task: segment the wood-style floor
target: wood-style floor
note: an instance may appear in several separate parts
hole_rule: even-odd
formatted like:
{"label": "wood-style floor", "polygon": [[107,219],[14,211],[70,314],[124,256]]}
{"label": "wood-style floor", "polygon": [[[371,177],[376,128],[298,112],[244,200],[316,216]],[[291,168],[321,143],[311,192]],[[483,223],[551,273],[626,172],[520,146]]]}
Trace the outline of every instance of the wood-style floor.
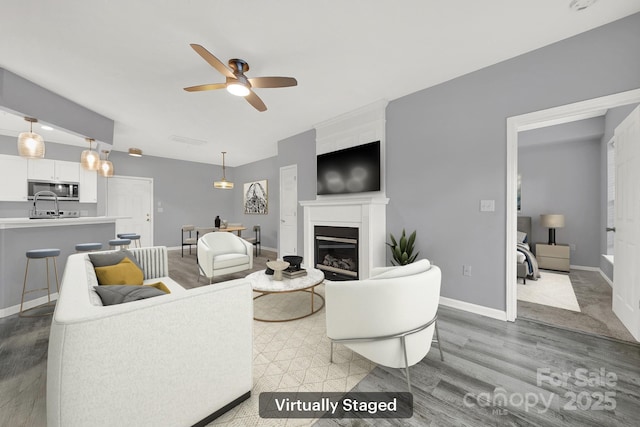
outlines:
{"label": "wood-style floor", "polygon": [[614,313],[612,309],[612,289],[599,272],[573,269],[568,275],[581,311],[577,312],[519,300],[517,314],[518,318],[543,322],[555,326],[599,335],[625,341],[637,342]]}
{"label": "wood-style floor", "polygon": [[[321,420],[318,425],[399,425],[442,426],[529,425],[552,426],[636,426],[640,417],[640,346],[606,339],[522,320],[513,323],[499,321],[441,306],[439,313],[439,326],[446,361],[441,362],[435,347],[423,361],[411,368],[415,407],[414,418],[406,420]],[[16,315],[0,319],[0,426],[46,426],[45,400],[46,362],[50,316],[33,319],[20,318]],[[401,370],[378,367],[357,386],[355,391],[406,391],[406,382]],[[170,251],[170,271],[189,285],[197,286],[197,269],[194,258],[180,258],[180,251]],[[602,375],[610,374],[608,385],[580,385],[575,375]],[[552,384],[546,378],[559,376],[569,374],[566,383]],[[552,396],[551,408],[545,411],[539,399]],[[526,409],[519,399],[538,400],[538,405]],[[538,384],[537,372],[548,368],[545,380]],[[260,269],[266,259],[265,252],[257,261],[253,269]],[[507,398],[511,405],[501,406],[500,396]],[[597,410],[615,404],[614,410]],[[614,385],[611,380],[611,373],[617,377]],[[602,398],[601,407],[594,406]],[[572,405],[571,396],[577,397]]]}
{"label": "wood-style floor", "polygon": [[[640,345],[619,342],[522,320],[513,323],[499,321],[452,309],[441,307],[439,311],[439,327],[445,361],[440,361],[438,350],[433,347],[425,359],[410,369],[414,398],[414,418],[408,419],[319,420],[316,426],[354,425],[423,426],[638,426],[640,422]],[[406,380],[402,370],[377,367],[356,386],[353,391],[407,391]],[[551,402],[549,409],[541,402]]]}

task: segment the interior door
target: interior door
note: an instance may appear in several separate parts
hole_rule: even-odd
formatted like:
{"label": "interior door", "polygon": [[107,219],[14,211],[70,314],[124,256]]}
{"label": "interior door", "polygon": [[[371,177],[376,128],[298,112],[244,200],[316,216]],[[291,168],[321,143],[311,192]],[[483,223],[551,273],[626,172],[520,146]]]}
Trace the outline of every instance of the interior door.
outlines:
{"label": "interior door", "polygon": [[153,224],[152,220],[153,204],[153,180],[150,178],[115,176],[108,179],[107,184],[107,215],[112,216],[122,216],[126,218],[116,220],[116,233],[125,233],[129,232],[141,235],[140,242],[141,246],[153,246]]}
{"label": "interior door", "polygon": [[640,241],[640,193],[637,188],[640,181],[640,105],[615,129],[615,223],[614,258],[613,310],[636,340],[640,340],[640,262],[640,252],[638,248]]}
{"label": "interior door", "polygon": [[278,253],[280,257],[287,255],[297,255],[297,212],[298,208],[297,185],[297,165],[290,165],[280,168],[280,221],[279,244]]}

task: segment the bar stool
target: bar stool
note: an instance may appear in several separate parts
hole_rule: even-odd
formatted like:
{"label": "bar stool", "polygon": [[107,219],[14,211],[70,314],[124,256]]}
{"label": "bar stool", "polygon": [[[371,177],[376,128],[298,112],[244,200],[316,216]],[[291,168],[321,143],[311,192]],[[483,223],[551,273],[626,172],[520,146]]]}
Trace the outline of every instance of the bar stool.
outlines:
{"label": "bar stool", "polygon": [[[51,303],[51,292],[49,276],[49,259],[53,258],[54,269],[56,280],[56,288],[59,293],[59,283],[57,273],[56,259],[60,254],[60,249],[51,248],[47,249],[36,249],[27,251],[26,254],[27,260],[21,301],[19,317],[32,317],[48,315],[53,313],[54,306],[51,306],[51,310],[43,313],[28,315],[24,314],[30,311],[47,305]],[[46,265],[47,287],[29,290],[26,289],[29,264],[31,259],[46,259]],[[48,302],[25,310],[23,307],[24,305],[24,298],[26,294],[43,290],[47,290],[48,294],[47,293]]]}
{"label": "bar stool", "polygon": [[121,249],[127,249],[129,245],[131,242],[131,240],[127,238],[127,239],[123,238],[119,238],[117,239],[113,239],[109,240],[109,245],[112,249],[115,248],[119,247]]}
{"label": "bar stool", "polygon": [[102,243],[80,243],[75,245],[75,248],[76,252],[90,252],[100,250],[102,249]]}
{"label": "bar stool", "polygon": [[135,242],[135,247],[139,248],[141,247],[140,242],[141,235],[133,233],[121,233],[116,235],[118,236],[116,237],[123,239],[127,239],[131,240]]}

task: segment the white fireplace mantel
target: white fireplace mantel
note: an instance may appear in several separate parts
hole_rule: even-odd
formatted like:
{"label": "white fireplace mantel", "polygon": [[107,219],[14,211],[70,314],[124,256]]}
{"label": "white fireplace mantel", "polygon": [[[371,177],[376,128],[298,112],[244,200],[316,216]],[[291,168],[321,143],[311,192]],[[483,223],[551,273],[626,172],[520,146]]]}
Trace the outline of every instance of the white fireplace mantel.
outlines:
{"label": "white fireplace mantel", "polygon": [[348,198],[326,198],[299,202],[304,209],[304,253],[305,265],[309,267],[313,266],[315,258],[314,235],[314,226],[354,227],[359,229],[359,279],[369,278],[374,267],[385,266],[386,242],[386,209],[389,199],[382,197],[350,197]]}

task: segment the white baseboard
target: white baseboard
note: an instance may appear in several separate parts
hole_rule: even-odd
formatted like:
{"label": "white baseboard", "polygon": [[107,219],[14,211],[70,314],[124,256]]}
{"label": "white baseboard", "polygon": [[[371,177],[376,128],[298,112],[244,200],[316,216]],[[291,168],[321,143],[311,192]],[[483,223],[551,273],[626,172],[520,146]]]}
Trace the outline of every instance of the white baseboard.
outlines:
{"label": "white baseboard", "polygon": [[[277,249],[264,246],[261,246],[261,251],[262,249],[274,252],[277,252]],[[175,247],[167,247],[167,250],[171,251],[176,250],[181,250],[181,246],[177,246]],[[188,249],[189,248],[185,247],[185,251],[188,251]],[[192,251],[194,250],[193,248]]]}
{"label": "white baseboard", "polygon": [[[19,313],[20,309],[20,304],[18,304],[13,306],[2,309],[0,309],[0,318],[7,317]],[[43,296],[35,299],[34,300],[30,300],[24,303],[24,310],[34,307],[47,303],[48,301],[47,297]],[[57,300],[58,296],[58,293],[54,293],[50,295],[52,301]]]}
{"label": "white baseboard", "polygon": [[507,321],[506,311],[503,311],[474,304],[441,296],[440,299],[440,303],[441,305],[469,312],[498,320]]}
{"label": "white baseboard", "polygon": [[587,271],[593,271],[595,272],[600,271],[599,267],[582,266],[574,265],[570,265],[570,269],[580,270]]}
{"label": "white baseboard", "polygon": [[601,269],[598,269],[598,270],[601,275],[609,285],[612,289],[613,287],[613,283],[606,275]]}

